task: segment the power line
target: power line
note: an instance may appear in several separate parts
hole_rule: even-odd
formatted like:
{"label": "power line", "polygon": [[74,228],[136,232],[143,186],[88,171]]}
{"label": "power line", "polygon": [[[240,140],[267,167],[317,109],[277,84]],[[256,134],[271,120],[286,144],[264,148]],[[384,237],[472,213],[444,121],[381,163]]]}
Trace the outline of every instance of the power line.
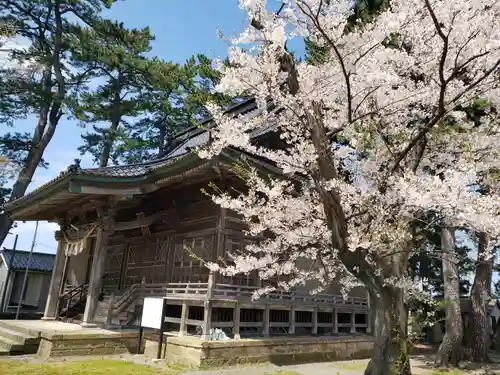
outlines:
{"label": "power line", "polygon": [[37,241],[36,246],[41,246],[52,250],[56,250],[56,248],[42,243],[38,242]]}

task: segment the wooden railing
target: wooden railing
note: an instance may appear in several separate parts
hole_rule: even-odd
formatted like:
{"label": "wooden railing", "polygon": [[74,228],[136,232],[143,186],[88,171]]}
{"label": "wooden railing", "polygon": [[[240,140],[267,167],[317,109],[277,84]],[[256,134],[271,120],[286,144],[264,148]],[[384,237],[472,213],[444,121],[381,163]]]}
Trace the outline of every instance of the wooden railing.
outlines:
{"label": "wooden railing", "polygon": [[[247,301],[251,300],[253,295],[260,288],[253,286],[247,286],[223,284],[201,283],[188,283],[148,284],[144,283],[131,285],[124,293],[118,296],[112,293],[109,303],[107,318],[108,325],[109,324],[132,304],[137,303],[138,299],[146,297],[164,297],[177,298],[185,300],[193,299],[198,300],[208,299],[215,300],[224,300]],[[368,303],[366,298],[358,297],[349,297],[345,300],[341,295],[325,294],[325,293],[313,295],[306,292],[298,292],[274,291],[262,296],[258,301],[273,302],[288,302],[296,304],[306,305],[339,306],[349,306],[355,308],[368,308]]]}
{"label": "wooden railing", "polygon": [[56,315],[56,319],[57,318],[67,317],[69,312],[71,308],[77,304],[82,301],[87,297],[89,284],[85,283],[83,284],[65,291],[65,293],[61,296],[59,298]]}
{"label": "wooden railing", "polygon": [[[261,300],[272,301],[294,301],[306,304],[320,304],[318,303],[329,305],[350,305],[354,307],[366,307],[368,304],[367,298],[357,297],[349,297],[345,300],[343,296],[330,294],[318,294],[314,295],[304,292],[298,292],[292,291],[288,292],[284,291],[274,291],[260,297]],[[216,284],[214,290],[214,298],[233,299],[242,300],[251,299],[255,292],[259,290],[259,287],[222,284]]]}
{"label": "wooden railing", "polygon": [[122,295],[116,296],[113,292],[111,295],[108,307],[107,319],[107,323],[110,324],[114,318],[118,316],[132,304],[137,302],[138,298],[151,297],[162,297],[166,296],[167,287],[166,284],[147,284],[143,281],[142,283],[131,285]]}

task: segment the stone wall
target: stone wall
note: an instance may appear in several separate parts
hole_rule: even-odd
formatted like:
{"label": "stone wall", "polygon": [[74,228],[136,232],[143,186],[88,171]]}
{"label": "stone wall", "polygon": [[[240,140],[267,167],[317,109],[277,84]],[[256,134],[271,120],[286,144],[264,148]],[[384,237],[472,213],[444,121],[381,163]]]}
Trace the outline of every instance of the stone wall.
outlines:
{"label": "stone wall", "polygon": [[[369,358],[373,350],[373,339],[369,336],[355,336],[353,337],[321,337],[279,338],[220,341],[204,341],[191,337],[169,337],[162,351],[162,357],[168,361],[194,367],[205,366],[222,366],[243,363],[253,363],[270,362],[276,364],[286,364],[355,359]],[[158,344],[156,341],[148,339],[146,343],[145,354],[156,359]]]}
{"label": "stone wall", "polygon": [[65,334],[51,333],[41,333],[40,342],[37,355],[44,358],[53,357],[80,356],[93,355],[108,355],[130,353],[135,353],[137,348],[138,336],[138,332],[115,332],[109,331],[106,334],[101,332],[93,334],[85,333],[69,333]]}

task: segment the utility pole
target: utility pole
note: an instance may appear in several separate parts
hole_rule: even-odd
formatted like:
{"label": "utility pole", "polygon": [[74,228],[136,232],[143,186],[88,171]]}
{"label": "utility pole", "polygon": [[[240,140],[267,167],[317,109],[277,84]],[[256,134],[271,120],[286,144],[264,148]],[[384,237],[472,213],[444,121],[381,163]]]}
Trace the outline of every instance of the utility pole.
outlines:
{"label": "utility pole", "polygon": [[25,271],[23,283],[21,291],[21,295],[20,295],[16,313],[15,320],[18,320],[22,302],[25,292],[28,276],[29,269],[33,252],[36,242],[38,227],[39,223],[40,222],[36,221],[36,224],[33,238],[27,263]]}
{"label": "utility pole", "polygon": [[14,268],[14,262],[17,245],[18,239],[18,234],[15,235],[14,243],[12,251],[12,255],[10,261],[10,266],[7,271],[7,274],[4,287],[2,293],[2,298],[0,308],[0,312],[3,312],[5,308],[6,300],[6,295],[8,288],[9,283],[11,274],[13,273],[12,269]]}

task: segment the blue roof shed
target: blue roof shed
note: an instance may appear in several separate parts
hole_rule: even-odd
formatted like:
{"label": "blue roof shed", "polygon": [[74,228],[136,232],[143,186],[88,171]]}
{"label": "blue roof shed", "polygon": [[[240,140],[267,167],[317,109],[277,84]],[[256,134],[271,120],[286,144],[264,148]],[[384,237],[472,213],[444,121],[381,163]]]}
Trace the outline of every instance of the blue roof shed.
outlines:
{"label": "blue roof shed", "polygon": [[[29,253],[28,251],[18,250],[14,251],[9,249],[5,249],[0,251],[0,255],[3,261],[7,266],[11,270],[25,270],[28,264]],[[54,264],[55,258],[55,254],[50,254],[44,253],[34,252],[33,251],[29,268],[30,271],[43,272],[52,272]]]}

